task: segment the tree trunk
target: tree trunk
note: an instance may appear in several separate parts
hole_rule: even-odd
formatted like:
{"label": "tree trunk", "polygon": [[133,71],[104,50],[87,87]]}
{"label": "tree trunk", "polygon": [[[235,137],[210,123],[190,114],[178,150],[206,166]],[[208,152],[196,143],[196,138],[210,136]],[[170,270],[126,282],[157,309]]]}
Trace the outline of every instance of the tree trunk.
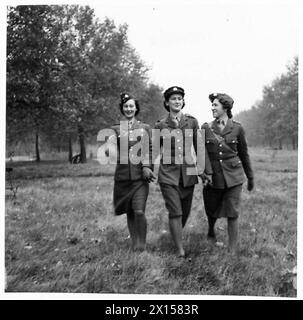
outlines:
{"label": "tree trunk", "polygon": [[87,162],[86,155],[84,133],[83,127],[80,125],[78,125],[79,145],[80,143],[80,161],[81,163],[85,163]]}
{"label": "tree trunk", "polygon": [[39,137],[38,132],[36,132],[35,143],[36,157],[36,161],[39,162],[40,162],[41,159],[40,158],[39,143]]}
{"label": "tree trunk", "polygon": [[72,146],[72,141],[71,134],[68,139],[68,159],[71,164],[72,162],[73,153]]}

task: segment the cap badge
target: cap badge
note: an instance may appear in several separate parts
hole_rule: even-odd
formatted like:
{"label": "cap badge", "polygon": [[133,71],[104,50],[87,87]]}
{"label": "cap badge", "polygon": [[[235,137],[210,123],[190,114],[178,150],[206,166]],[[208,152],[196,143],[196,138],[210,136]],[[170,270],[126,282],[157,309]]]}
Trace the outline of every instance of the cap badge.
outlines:
{"label": "cap badge", "polygon": [[177,91],[178,90],[175,86],[173,89],[173,91]]}

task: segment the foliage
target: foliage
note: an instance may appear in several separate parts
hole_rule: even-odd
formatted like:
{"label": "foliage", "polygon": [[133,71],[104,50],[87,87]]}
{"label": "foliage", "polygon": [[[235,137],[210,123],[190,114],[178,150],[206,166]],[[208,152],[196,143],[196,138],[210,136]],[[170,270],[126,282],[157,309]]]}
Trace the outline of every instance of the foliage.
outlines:
{"label": "foliage", "polygon": [[[127,24],[116,26],[113,21],[108,18],[101,22],[94,16],[94,10],[87,6],[68,5],[39,6],[25,6],[9,7],[7,36],[8,40],[7,61],[7,122],[8,144],[20,139],[20,135],[27,136],[33,133],[38,133],[47,141],[56,145],[61,141],[73,140],[78,136],[80,144],[82,159],[85,163],[85,137],[95,136],[102,127],[106,127],[117,121],[119,114],[119,94],[124,91],[129,91],[145,102],[153,115],[161,113],[162,107],[159,101],[162,95],[159,87],[149,83],[146,74],[147,68],[127,39]],[[156,121],[152,116],[146,120]]]}
{"label": "foliage", "polygon": [[21,139],[26,136],[30,131],[36,133],[40,131],[51,115],[51,111],[49,108],[50,98],[52,94],[52,74],[55,63],[54,55],[54,51],[57,44],[57,29],[53,27],[55,21],[51,16],[49,8],[45,6],[19,6],[18,9],[9,8],[8,15],[7,40],[7,127],[8,138],[15,139]]}
{"label": "foliage", "polygon": [[287,66],[287,72],[278,77],[270,84],[265,86],[263,90],[263,99],[250,109],[239,113],[236,117],[245,127],[248,139],[251,145],[268,145],[272,147],[278,146],[281,150],[283,144],[291,143],[293,148],[297,148],[298,132],[298,57],[294,57],[292,63]]}

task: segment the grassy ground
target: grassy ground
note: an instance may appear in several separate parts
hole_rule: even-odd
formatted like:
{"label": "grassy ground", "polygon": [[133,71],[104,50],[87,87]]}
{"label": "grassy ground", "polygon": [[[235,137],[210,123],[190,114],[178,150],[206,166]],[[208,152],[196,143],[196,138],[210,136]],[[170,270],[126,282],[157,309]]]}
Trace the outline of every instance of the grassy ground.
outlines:
{"label": "grassy ground", "polygon": [[249,194],[244,187],[243,196],[243,211],[239,221],[240,229],[240,254],[236,259],[232,259],[226,254],[227,233],[225,219],[218,220],[217,228],[218,240],[224,246],[212,246],[206,242],[207,223],[202,202],[202,184],[196,186],[191,215],[184,232],[184,243],[190,259],[184,260],[177,258],[168,230],[168,219],[161,193],[158,185],[151,184],[146,212],[148,223],[147,250],[142,253],[134,253],[129,250],[130,245],[125,216],[115,217],[112,209],[113,167],[101,167],[97,162],[91,161],[85,165],[72,165],[62,162],[47,162],[37,165],[30,163],[19,163],[14,165],[14,174],[19,187],[16,201],[6,196],[6,235],[5,253],[7,280],[7,292],[76,292],[170,294],[236,295],[271,296],[296,296],[296,268],[297,253],[296,249],[297,159],[297,151],[276,151],[261,149],[250,149],[256,180],[256,190]]}

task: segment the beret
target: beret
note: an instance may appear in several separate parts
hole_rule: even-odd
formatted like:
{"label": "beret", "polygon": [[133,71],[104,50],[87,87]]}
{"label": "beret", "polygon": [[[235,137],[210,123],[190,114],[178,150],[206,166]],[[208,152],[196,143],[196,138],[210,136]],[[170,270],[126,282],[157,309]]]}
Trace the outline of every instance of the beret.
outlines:
{"label": "beret", "polygon": [[209,99],[212,103],[216,98],[222,104],[224,108],[227,108],[232,109],[234,102],[234,101],[229,95],[222,93],[213,93],[209,95]]}

